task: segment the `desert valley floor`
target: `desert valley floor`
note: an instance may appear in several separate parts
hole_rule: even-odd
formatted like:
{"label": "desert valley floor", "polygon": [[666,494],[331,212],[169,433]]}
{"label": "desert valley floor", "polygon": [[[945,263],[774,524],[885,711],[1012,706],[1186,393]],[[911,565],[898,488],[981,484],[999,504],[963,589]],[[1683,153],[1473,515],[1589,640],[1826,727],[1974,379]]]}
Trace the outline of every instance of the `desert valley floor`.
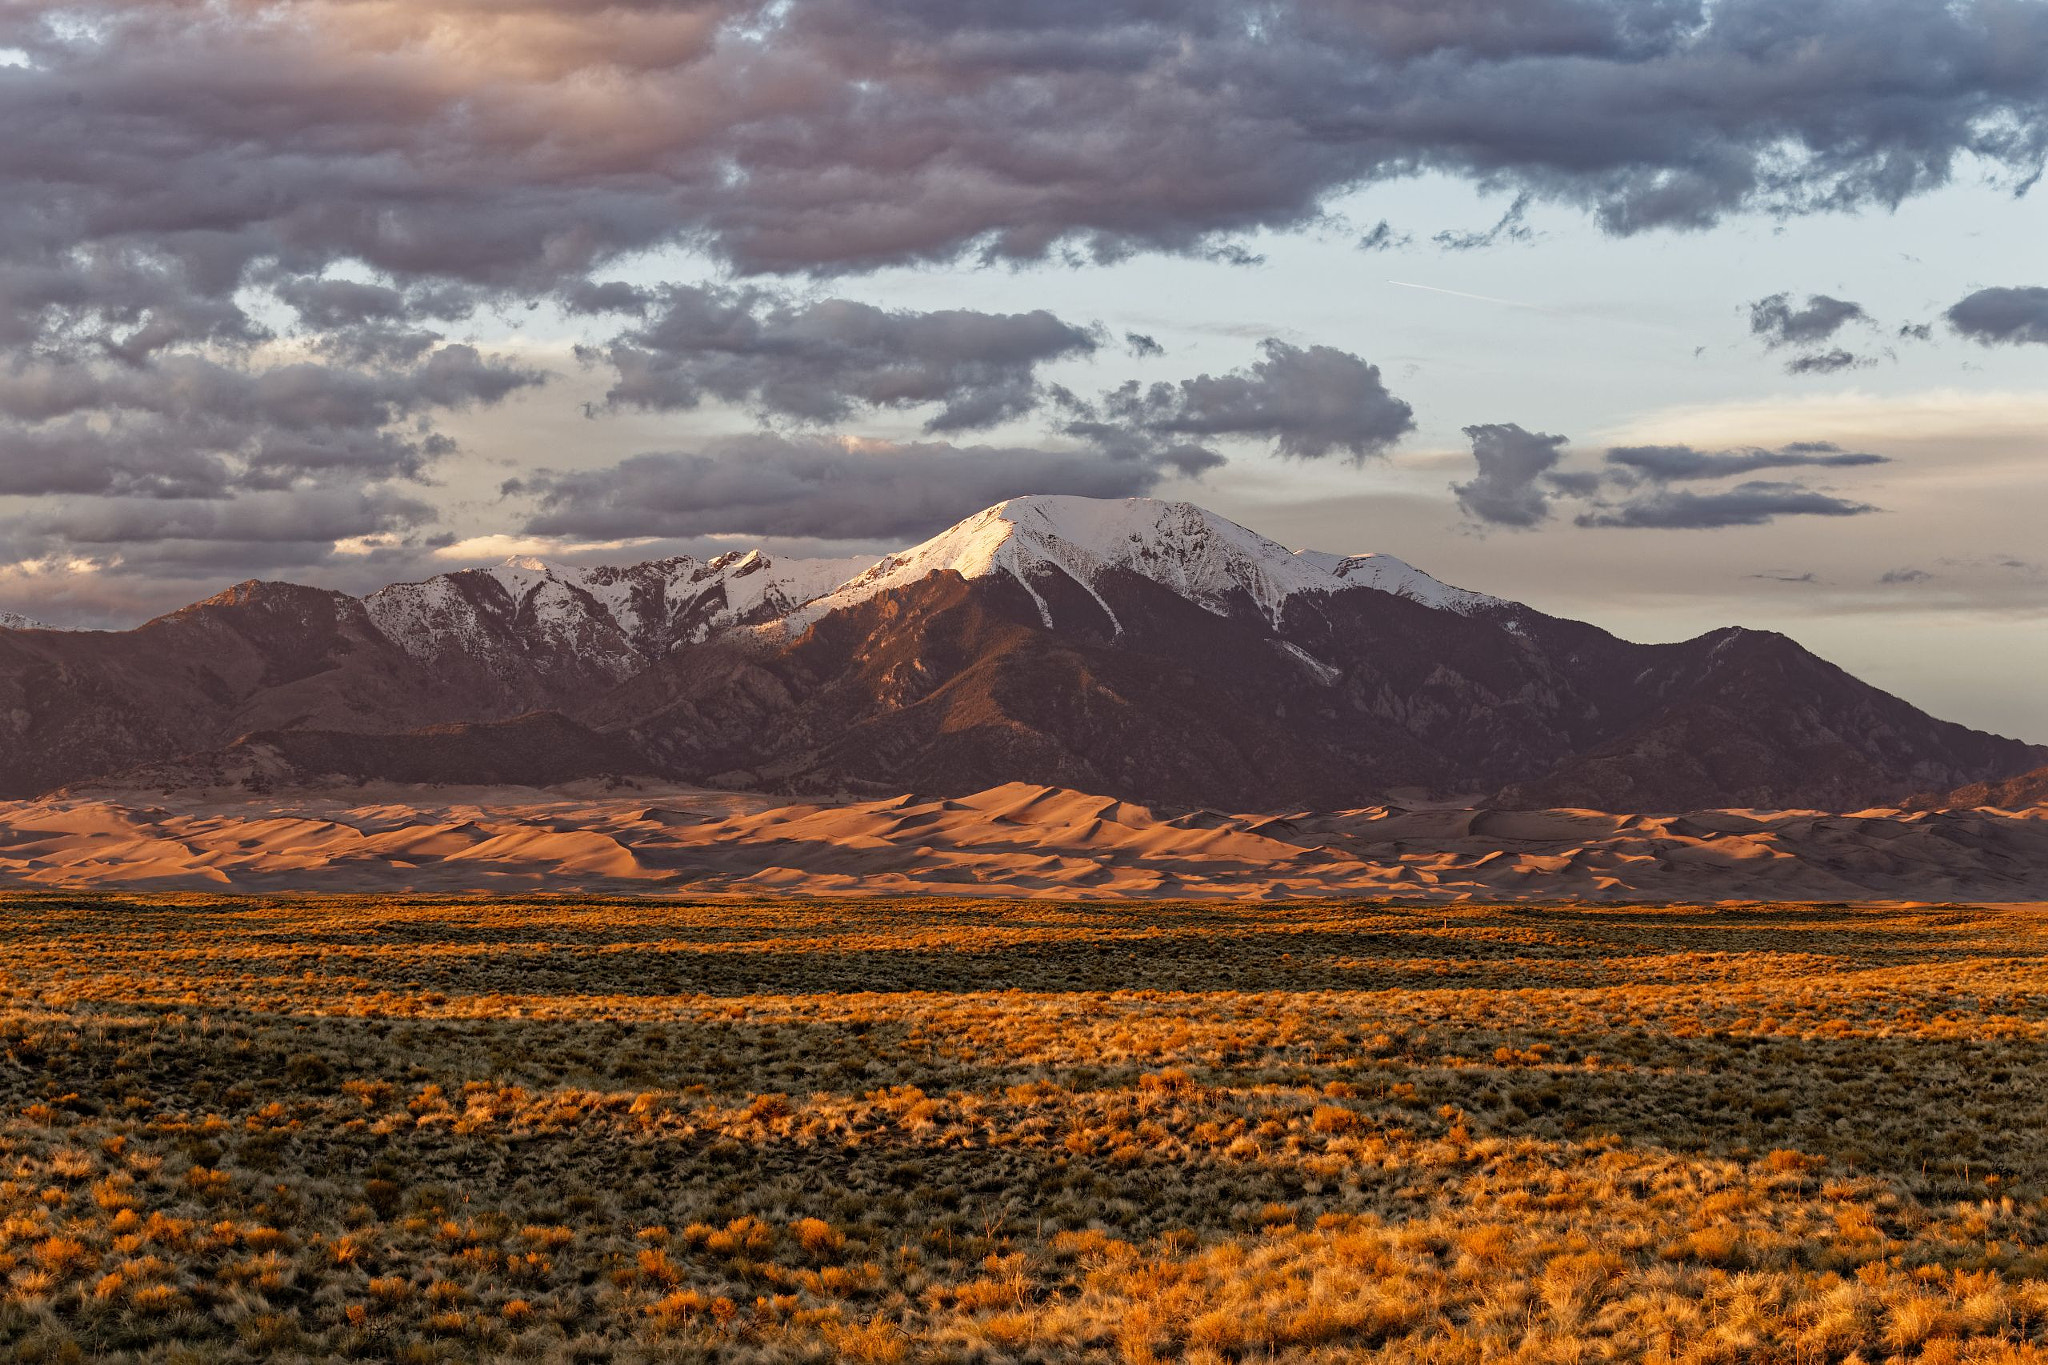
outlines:
{"label": "desert valley floor", "polygon": [[1246,1361],[2039,1361],[2048,1338],[2048,939],[2040,906],[1554,906],[773,900],[686,901],[11,895],[0,906],[0,1348],[14,1361]]}
{"label": "desert valley floor", "polygon": [[1428,900],[2048,900],[2048,808],[1853,812],[1713,810],[1664,815],[1383,806],[1325,813],[1167,812],[1080,792],[1014,782],[955,799],[914,797],[817,802],[662,785],[591,783],[556,790],[368,785],[265,793],[105,789],[36,801],[0,803],[0,887],[431,893],[627,892],[693,896],[930,894],[1118,899],[1212,897],[1271,899],[1319,895]]}

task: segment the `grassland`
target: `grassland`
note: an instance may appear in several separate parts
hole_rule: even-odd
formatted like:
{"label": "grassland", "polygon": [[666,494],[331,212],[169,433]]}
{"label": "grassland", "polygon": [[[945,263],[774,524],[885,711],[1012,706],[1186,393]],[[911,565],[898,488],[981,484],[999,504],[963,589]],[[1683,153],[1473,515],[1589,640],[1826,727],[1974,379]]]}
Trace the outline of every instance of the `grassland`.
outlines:
{"label": "grassland", "polygon": [[2037,908],[1407,908],[1327,904],[1104,907],[940,901],[688,904],[20,897],[0,903],[0,1360],[984,1361],[1487,1360],[1830,1361],[2048,1359],[2048,940]]}

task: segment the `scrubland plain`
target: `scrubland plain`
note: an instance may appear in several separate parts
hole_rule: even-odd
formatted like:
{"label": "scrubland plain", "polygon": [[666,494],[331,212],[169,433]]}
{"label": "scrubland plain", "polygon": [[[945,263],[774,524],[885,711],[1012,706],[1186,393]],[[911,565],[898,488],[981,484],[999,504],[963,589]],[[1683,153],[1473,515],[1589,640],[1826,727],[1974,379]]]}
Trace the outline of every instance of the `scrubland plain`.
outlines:
{"label": "scrubland plain", "polygon": [[2048,942],[2038,907],[1183,905],[896,901],[675,903],[16,895],[0,904],[0,1358],[24,1361],[1128,1361],[2048,1360]]}

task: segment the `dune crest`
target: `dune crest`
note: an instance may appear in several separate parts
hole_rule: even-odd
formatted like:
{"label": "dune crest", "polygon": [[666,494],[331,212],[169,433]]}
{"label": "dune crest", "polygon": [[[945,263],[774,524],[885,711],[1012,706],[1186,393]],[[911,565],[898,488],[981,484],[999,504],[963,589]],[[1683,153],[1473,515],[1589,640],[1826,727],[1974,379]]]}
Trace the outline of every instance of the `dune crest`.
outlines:
{"label": "dune crest", "polygon": [[0,804],[0,885],[43,889],[140,888],[322,892],[617,892],[710,895],[767,891],[820,895],[937,893],[1088,898],[1274,898],[1337,895],[1455,900],[2032,899],[2048,898],[2048,808],[1921,812],[1712,810],[1654,817],[1583,810],[1517,811],[1375,808],[1333,812],[1165,814],[1128,802],[1055,787],[1011,782],[963,797],[778,804],[774,798],[705,790],[351,787],[280,798],[188,799],[158,805],[142,793]]}

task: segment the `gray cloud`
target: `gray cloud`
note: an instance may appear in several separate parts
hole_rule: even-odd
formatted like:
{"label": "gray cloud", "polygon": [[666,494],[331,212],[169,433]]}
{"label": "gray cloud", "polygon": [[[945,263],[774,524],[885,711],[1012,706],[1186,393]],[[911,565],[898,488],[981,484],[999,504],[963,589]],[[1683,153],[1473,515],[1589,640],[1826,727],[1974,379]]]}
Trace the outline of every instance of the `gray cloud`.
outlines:
{"label": "gray cloud", "polygon": [[1395,250],[1409,245],[1413,239],[1412,234],[1395,230],[1386,218],[1381,220],[1359,237],[1357,245],[1360,250],[1373,251]]}
{"label": "gray cloud", "polygon": [[1852,322],[1869,322],[1869,314],[1858,304],[1824,295],[1809,295],[1805,307],[1794,310],[1788,294],[1778,293],[1748,304],[1752,334],[1763,338],[1767,346],[1774,348],[1790,345],[1805,345],[1829,340],[1844,326]]}
{"label": "gray cloud", "polygon": [[1253,24],[1230,0],[1144,0],[968,6],[721,0],[678,6],[535,0],[482,13],[468,0],[418,0],[370,24],[345,0],[288,0],[263,8],[103,0],[80,25],[58,7],[16,6],[0,22],[0,41],[27,53],[0,93],[10,143],[0,174],[0,232],[17,265],[64,276],[55,293],[89,288],[76,248],[158,268],[177,287],[220,300],[256,260],[301,272],[344,259],[387,273],[538,290],[626,252],[675,241],[700,244],[745,271],[835,270],[970,254],[1029,260],[1070,249],[1106,258],[1141,249],[1214,251],[1228,234],[1311,222],[1336,192],[1432,170],[1587,209],[1611,232],[1705,225],[1738,210],[1793,214],[1895,204],[1944,183],[1972,156],[2021,183],[2040,169],[2048,125],[2048,19],[2034,4],[1808,0],[1558,0],[1272,6]]}
{"label": "gray cloud", "polygon": [[[1574,519],[1577,526],[1689,529],[1762,524],[1783,515],[1856,515],[1878,509],[1788,482],[1752,481],[1712,492],[1699,492],[1671,485],[1724,479],[1782,468],[1856,468],[1889,463],[1887,456],[1845,451],[1828,442],[1796,442],[1777,449],[1702,450],[1684,445],[1609,447],[1601,469],[1560,469],[1566,438],[1523,429],[1514,423],[1466,426],[1478,472],[1471,480],[1450,485],[1462,510],[1477,523],[1527,529],[1550,519],[1558,499],[1573,499],[1586,506]],[[1791,582],[1803,579],[1767,573]]]}
{"label": "gray cloud", "polygon": [[[612,405],[659,410],[693,409],[708,396],[751,407],[765,415],[816,423],[839,421],[862,409],[938,406],[925,430],[936,433],[986,428],[1036,408],[1042,396],[1035,369],[1045,362],[1094,352],[1098,337],[1043,310],[1019,314],[991,314],[965,310],[889,310],[845,299],[797,300],[779,292],[755,288],[671,286],[653,296],[612,294],[615,304],[635,303],[649,315],[602,353],[619,375],[607,398]],[[588,309],[607,296],[601,290],[575,300]]]}
{"label": "gray cloud", "polygon": [[230,542],[269,547],[297,542],[331,547],[334,541],[412,528],[431,520],[434,510],[424,502],[387,490],[355,491],[329,488],[312,491],[250,493],[222,500],[108,498],[71,501],[40,509],[16,523],[18,530],[75,547],[131,547],[168,542]]}
{"label": "gray cloud", "polygon": [[1919,583],[1932,580],[1937,575],[1911,566],[1887,571],[1877,580],[1884,585],[1899,585]]}
{"label": "gray cloud", "polygon": [[1432,236],[1432,241],[1446,251],[1460,252],[1486,248],[1503,242],[1526,243],[1534,239],[1534,233],[1524,220],[1533,195],[1525,191],[1517,196],[1499,220],[1483,231],[1440,231]]}
{"label": "gray cloud", "polygon": [[855,442],[765,433],[708,442],[701,451],[644,454],[592,471],[545,472],[517,481],[507,492],[537,500],[525,528],[529,534],[597,538],[723,534],[859,539],[924,535],[1009,497],[1035,493],[1065,493],[1108,498],[1145,495],[1165,476],[1159,464],[1136,458],[1105,458],[1098,453],[920,443]]}
{"label": "gray cloud", "polygon": [[1722,478],[1772,469],[1803,467],[1835,468],[1864,467],[1889,463],[1888,457],[1866,453],[1843,451],[1829,442],[1799,442],[1774,450],[1758,448],[1706,452],[1687,445],[1668,445],[1609,448],[1605,457],[1608,464],[1626,473],[1661,482]]}
{"label": "gray cloud", "polygon": [[[56,599],[70,599],[72,613],[101,621],[118,603],[153,602],[155,610],[182,603],[221,579],[300,573],[316,569],[329,576],[417,562],[414,531],[435,519],[433,506],[389,489],[316,488],[241,493],[227,498],[102,497],[46,500],[25,513],[0,522],[0,556],[15,563],[62,562],[72,570],[51,580],[48,590]],[[360,553],[341,553],[336,544],[365,538],[388,542]],[[141,590],[110,585],[122,579],[145,582]]]}
{"label": "gray cloud", "polygon": [[1141,357],[1154,357],[1166,355],[1166,348],[1151,335],[1128,330],[1125,334],[1125,341],[1128,348],[1133,355]]}
{"label": "gray cloud", "polygon": [[[1320,459],[1340,451],[1358,460],[1381,453],[1414,427],[1412,406],[1388,392],[1378,367],[1349,352],[1326,346],[1297,347],[1270,337],[1261,343],[1262,357],[1243,370],[1139,387],[1134,381],[1104,396],[1102,410],[1109,424],[1156,438],[1237,436],[1271,440],[1277,453],[1298,459]],[[1104,440],[1107,431],[1091,421],[1068,428],[1071,432]]]}
{"label": "gray cloud", "polygon": [[326,363],[235,364],[183,351],[155,355],[138,364],[86,360],[24,361],[0,374],[0,491],[21,495],[48,493],[220,498],[240,489],[279,488],[329,478],[354,482],[417,477],[451,445],[422,422],[433,414],[488,405],[542,381],[543,375],[460,345],[438,347],[410,364],[364,369]]}
{"label": "gray cloud", "polygon": [[1512,423],[1467,426],[1462,430],[1471,441],[1478,472],[1471,481],[1451,485],[1461,510],[1476,520],[1495,525],[1524,528],[1535,526],[1551,516],[1550,502],[1553,491],[1590,490],[1582,479],[1571,481],[1564,490],[1559,490],[1556,469],[1566,437],[1528,431]]}
{"label": "gray cloud", "polygon": [[1796,375],[1836,373],[1847,369],[1868,367],[1876,362],[1839,348],[1834,348],[1824,352],[1814,352],[1793,357],[1786,362],[1785,369],[1787,373]]}
{"label": "gray cloud", "polygon": [[1949,325],[1960,334],[1982,344],[2048,344],[2048,287],[2028,286],[1984,288],[1972,293],[1948,309],[1944,316]]}
{"label": "gray cloud", "polygon": [[1575,522],[1582,527],[1693,529],[1763,525],[1783,516],[1855,516],[1877,511],[1876,507],[1843,499],[1793,483],[1752,481],[1724,491],[1701,493],[1686,489],[1662,488],[1619,504],[1601,507],[1580,514]]}

